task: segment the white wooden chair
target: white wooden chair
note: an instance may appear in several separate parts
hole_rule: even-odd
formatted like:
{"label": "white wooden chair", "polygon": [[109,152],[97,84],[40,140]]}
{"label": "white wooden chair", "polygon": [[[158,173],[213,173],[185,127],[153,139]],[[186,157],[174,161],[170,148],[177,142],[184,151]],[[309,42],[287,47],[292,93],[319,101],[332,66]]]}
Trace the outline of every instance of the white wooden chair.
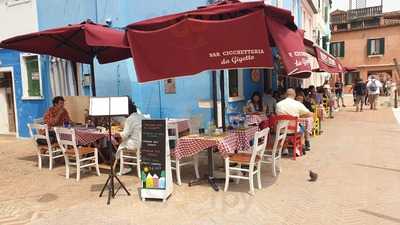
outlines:
{"label": "white wooden chair", "polygon": [[171,168],[176,171],[177,184],[179,185],[183,184],[181,182],[181,167],[185,166],[192,165],[194,166],[196,178],[200,178],[198,167],[198,156],[196,155],[193,156],[193,159],[186,160],[177,160],[174,156],[174,150],[176,143],[179,138],[179,133],[178,128],[176,123],[168,123],[168,139],[170,143],[171,149]]}
{"label": "white wooden chair", "polygon": [[66,172],[66,178],[69,179],[69,172],[70,174],[69,167],[72,166],[76,166],[77,175],[76,176],[76,180],[79,181],[80,179],[80,170],[87,167],[90,169],[91,167],[95,167],[97,175],[100,176],[100,173],[98,161],[98,149],[91,147],[77,147],[76,137],[75,134],[75,130],[67,128],[55,127],[56,136],[59,144],[63,152],[65,160]]}
{"label": "white wooden chair", "polygon": [[118,148],[118,150],[116,154],[117,157],[116,161],[120,160],[119,161],[119,171],[118,175],[123,175],[124,171],[125,165],[134,166],[136,166],[137,170],[138,178],[141,179],[140,162],[141,162],[140,155],[140,149],[134,149]]}
{"label": "white wooden chair", "polygon": [[[62,151],[58,144],[56,143],[51,144],[49,135],[49,131],[47,125],[43,125],[34,123],[29,123],[28,126],[30,134],[34,142],[37,147],[38,161],[38,166],[40,170],[42,167],[42,157],[48,157],[49,159],[49,170],[52,170],[54,161],[57,158],[63,157]],[[41,139],[46,141],[46,144],[38,144],[36,140]]]}
{"label": "white wooden chair", "polygon": [[[254,185],[253,178],[257,173],[258,188],[260,189],[262,188],[261,179],[261,160],[265,150],[268,139],[269,128],[265,128],[264,130],[256,132],[255,135],[251,154],[247,153],[237,153],[230,155],[225,160],[225,170],[226,174],[225,181],[225,186],[224,191],[226,192],[228,190],[230,178],[236,178],[238,184],[240,179],[244,179],[249,180],[250,190],[250,194],[254,194]],[[238,166],[232,167],[230,166],[230,163],[234,163]],[[242,168],[242,165],[247,165],[249,168]],[[236,172],[236,175],[231,174],[231,172]],[[245,171],[246,176],[241,175]]]}
{"label": "white wooden chair", "polygon": [[271,164],[272,169],[272,173],[274,177],[276,176],[276,172],[277,168],[281,173],[281,168],[280,161],[283,147],[287,134],[289,121],[283,121],[283,120],[278,122],[276,129],[275,139],[273,145],[274,146],[267,146],[263,156],[262,163],[269,164]]}

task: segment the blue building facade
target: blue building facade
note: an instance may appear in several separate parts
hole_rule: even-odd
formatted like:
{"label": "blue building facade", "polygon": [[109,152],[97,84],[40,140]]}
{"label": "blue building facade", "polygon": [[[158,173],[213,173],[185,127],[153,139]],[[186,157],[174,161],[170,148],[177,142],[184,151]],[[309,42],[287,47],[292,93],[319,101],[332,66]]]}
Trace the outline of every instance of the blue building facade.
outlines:
{"label": "blue building facade", "polygon": [[[165,81],[157,81],[145,83],[138,83],[132,59],[103,65],[95,64],[96,88],[98,96],[115,96],[130,95],[142,112],[149,114],[154,118],[180,118],[201,117],[204,127],[212,118],[212,108],[210,103],[212,98],[211,75],[209,70],[193,76],[175,79],[176,87],[176,92],[171,94],[165,92]],[[169,1],[157,0],[142,1],[138,0],[117,0],[113,1],[105,0],[37,0],[39,31],[74,23],[78,23],[88,19],[98,23],[105,23],[105,21],[112,21],[112,27],[120,28],[130,23],[158,16],[194,9],[199,6],[207,4],[208,0],[199,0],[183,1],[173,0]],[[30,136],[25,124],[42,115],[51,104],[52,99],[49,82],[49,58],[42,55],[41,60],[42,82],[44,95],[42,100],[22,100],[22,94],[16,94],[18,111],[19,129],[19,136],[24,137]],[[266,75],[257,80],[251,78],[251,70],[245,68],[240,82],[242,95],[238,98],[229,98],[229,72],[225,73],[225,84],[227,108],[227,114],[240,111],[255,90],[263,93]],[[16,83],[16,90],[21,89],[17,85],[21,75],[19,61],[19,52],[0,50],[0,58],[3,64],[14,66],[14,79]],[[300,0],[283,0],[283,7],[294,12],[297,23],[301,28]],[[272,76],[272,89],[276,89],[276,76],[273,71],[267,76]],[[88,66],[82,66],[83,73],[89,72]],[[85,94],[90,96],[90,89],[86,86]],[[275,5],[277,0],[272,0],[270,4]],[[7,55],[10,60],[3,60]]]}

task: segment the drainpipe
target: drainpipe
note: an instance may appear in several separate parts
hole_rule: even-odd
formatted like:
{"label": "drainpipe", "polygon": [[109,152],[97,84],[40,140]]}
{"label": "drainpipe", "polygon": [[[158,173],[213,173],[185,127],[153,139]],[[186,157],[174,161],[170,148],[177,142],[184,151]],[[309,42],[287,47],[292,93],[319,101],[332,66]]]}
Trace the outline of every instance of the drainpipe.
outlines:
{"label": "drainpipe", "polygon": [[95,20],[97,24],[98,22],[98,4],[97,0],[95,0]]}

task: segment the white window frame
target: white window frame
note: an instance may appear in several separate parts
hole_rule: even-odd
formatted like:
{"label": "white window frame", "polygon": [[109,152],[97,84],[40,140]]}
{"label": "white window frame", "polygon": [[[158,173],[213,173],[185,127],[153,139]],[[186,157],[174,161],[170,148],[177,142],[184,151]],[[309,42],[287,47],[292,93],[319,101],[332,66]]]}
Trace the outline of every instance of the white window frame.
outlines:
{"label": "white window frame", "polygon": [[[43,90],[41,64],[41,59],[40,55],[36,54],[28,53],[21,53],[20,56],[21,75],[22,83],[22,100],[43,100],[44,98],[43,94]],[[25,60],[26,57],[30,57],[33,56],[37,56],[38,58],[39,76],[40,92],[40,96],[29,96],[28,90],[28,86],[27,71]]]}
{"label": "white window frame", "polygon": [[[225,74],[227,74],[228,86],[228,102],[232,102],[241,101],[245,99],[244,96],[244,87],[243,74],[243,70],[245,69],[237,69],[238,71],[238,96],[236,97],[230,97],[229,94],[230,93],[229,88],[229,70],[225,70]],[[232,70],[234,70],[233,68]]]}
{"label": "white window frame", "polygon": [[376,50],[375,52],[377,53],[372,53],[372,49],[377,50],[375,49],[376,45],[375,45],[378,40],[379,45],[378,43],[380,50],[379,48],[380,52],[382,47],[383,47],[384,50],[385,46],[381,46],[380,45],[380,39],[385,39],[382,37],[376,37],[374,38],[368,38],[367,41],[371,41],[371,54],[368,55],[369,58],[378,57],[383,57],[383,54],[379,53]]}

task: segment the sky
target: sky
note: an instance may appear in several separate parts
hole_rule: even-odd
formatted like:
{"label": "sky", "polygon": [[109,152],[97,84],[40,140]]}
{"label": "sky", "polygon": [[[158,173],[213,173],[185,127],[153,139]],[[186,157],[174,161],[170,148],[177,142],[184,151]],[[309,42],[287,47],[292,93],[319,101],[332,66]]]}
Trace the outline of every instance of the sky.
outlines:
{"label": "sky", "polygon": [[[400,1],[398,0],[383,0],[383,10],[384,12],[388,12],[393,11],[400,10]],[[337,10],[335,9],[348,10],[349,6],[349,0],[332,0],[332,11]],[[381,4],[381,0],[366,0],[367,7],[372,6],[376,6]],[[355,5],[355,2],[358,0],[353,0],[353,9]]]}

